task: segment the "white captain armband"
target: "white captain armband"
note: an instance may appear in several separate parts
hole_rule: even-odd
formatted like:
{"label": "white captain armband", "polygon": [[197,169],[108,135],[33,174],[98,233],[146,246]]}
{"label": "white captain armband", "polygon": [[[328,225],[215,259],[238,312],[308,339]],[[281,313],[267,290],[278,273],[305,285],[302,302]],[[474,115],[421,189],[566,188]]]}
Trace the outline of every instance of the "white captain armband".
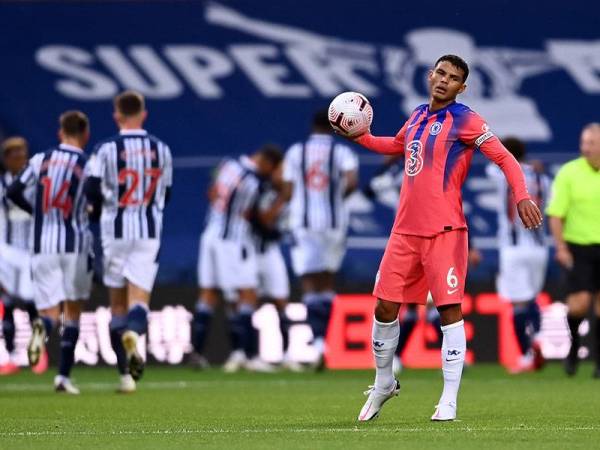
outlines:
{"label": "white captain armband", "polygon": [[479,136],[475,141],[475,146],[479,147],[481,144],[490,138],[494,136],[494,134],[490,131],[489,131]]}

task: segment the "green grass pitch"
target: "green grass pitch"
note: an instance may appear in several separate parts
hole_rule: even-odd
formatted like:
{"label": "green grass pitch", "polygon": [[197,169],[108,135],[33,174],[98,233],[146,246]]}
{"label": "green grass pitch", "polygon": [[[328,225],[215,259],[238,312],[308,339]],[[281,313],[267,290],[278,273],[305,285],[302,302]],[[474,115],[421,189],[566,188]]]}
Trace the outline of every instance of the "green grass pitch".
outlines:
{"label": "green grass pitch", "polygon": [[459,400],[459,420],[453,423],[433,423],[429,421],[441,389],[440,372],[407,370],[400,377],[402,389],[399,397],[388,402],[379,419],[369,423],[356,423],[356,417],[364,401],[362,393],[372,381],[372,372],[358,371],[294,374],[290,373],[260,374],[242,373],[227,375],[215,370],[200,372],[185,368],[148,367],[137,393],[130,395],[115,395],[115,371],[107,368],[75,368],[74,375],[82,391],[79,398],[55,394],[51,388],[52,373],[39,377],[26,372],[13,377],[0,379],[0,449],[134,448],[145,450],[171,448],[246,448],[309,449],[466,448],[598,448],[600,440],[600,380],[591,379],[592,366],[584,364],[575,378],[567,379],[558,364],[552,364],[541,373],[510,377],[496,365],[476,365],[465,372]]}

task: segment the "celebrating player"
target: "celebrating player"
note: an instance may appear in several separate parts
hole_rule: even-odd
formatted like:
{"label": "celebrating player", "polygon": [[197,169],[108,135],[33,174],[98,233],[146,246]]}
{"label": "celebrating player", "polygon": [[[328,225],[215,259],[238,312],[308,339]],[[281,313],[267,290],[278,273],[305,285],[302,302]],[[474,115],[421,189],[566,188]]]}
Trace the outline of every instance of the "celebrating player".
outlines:
{"label": "celebrating player", "polygon": [[[2,330],[10,360],[0,367],[0,375],[9,375],[19,371],[17,356],[15,352],[15,337],[14,308],[21,302],[29,314],[30,323],[34,321],[38,316],[33,297],[30,252],[30,234],[32,227],[32,216],[20,209],[5,197],[7,189],[28,162],[28,146],[26,140],[20,137],[12,137],[2,143],[2,161],[5,171],[0,177],[0,206],[2,217],[2,234],[0,238],[0,282],[4,291],[2,298],[4,306],[4,313],[2,321]],[[31,368],[34,372],[41,373],[47,369],[47,353],[43,352],[37,365]]]}
{"label": "celebrating player", "polygon": [[280,201],[283,186],[282,173],[283,164],[279,165],[270,178],[265,180],[260,185],[257,203],[251,218],[257,257],[258,294],[266,299],[273,301],[278,311],[279,319],[279,326],[283,343],[283,356],[282,367],[294,371],[303,371],[302,365],[290,359],[288,352],[289,340],[289,331],[291,323],[285,311],[288,301],[290,292],[289,279],[285,263],[280,246],[282,235],[281,224],[283,212],[281,206],[276,204]]}
{"label": "celebrating player", "polygon": [[[33,249],[32,264],[34,299],[40,315],[34,322],[28,352],[30,364],[35,366],[44,352],[46,341],[59,320],[62,305],[63,316],[59,372],[54,381],[56,391],[79,395],[79,389],[70,381],[70,374],[74,361],[74,353],[79,334],[79,322],[83,301],[89,298],[92,279],[92,267],[91,263],[92,237],[88,229],[88,220],[83,188],[88,168],[88,160],[83,150],[89,139],[89,123],[86,115],[78,111],[68,111],[60,116],[59,146],[33,156],[26,168],[8,189],[8,198],[22,209],[33,215]],[[26,198],[25,191],[28,187],[34,189],[33,205]]]}
{"label": "celebrating player", "polygon": [[[495,182],[498,196],[498,225],[499,271],[497,279],[497,289],[500,297],[513,303],[513,324],[522,355],[515,367],[511,368],[511,373],[520,373],[540,369],[544,362],[537,336],[540,330],[541,322],[540,311],[535,299],[543,287],[548,259],[548,247],[545,242],[545,236],[543,228],[532,231],[526,230],[517,218],[517,205],[502,173],[496,166],[489,164],[486,169],[488,176]],[[531,165],[523,162],[526,151],[525,144],[517,138],[506,138],[501,141],[520,164],[525,177],[528,190],[538,207],[543,210],[550,190],[550,179]]]}
{"label": "celebrating player", "polygon": [[425,303],[429,290],[440,315],[443,335],[442,352],[443,391],[432,420],[439,421],[456,419],[457,397],[466,351],[466,339],[461,308],[467,264],[467,229],[462,207],[460,190],[466,176],[474,150],[478,148],[502,169],[512,189],[518,213],[527,229],[541,225],[542,216],[536,205],[529,197],[523,175],[516,160],[500,143],[480,116],[454,99],[465,90],[469,69],[465,61],[455,55],[445,55],[438,60],[428,76],[430,102],[417,107],[395,137],[376,137],[366,132],[355,141],[376,152],[386,154],[404,154],[406,179],[402,185],[398,213],[375,281],[374,294],[377,298],[372,340],[376,366],[375,384],[366,392],[368,398],[357,419],[364,422],[376,418],[384,402],[399,394],[400,386],[393,373],[392,363],[399,336],[398,313],[401,303]]}
{"label": "celebrating player", "polygon": [[96,217],[101,213],[101,231],[104,261],[104,282],[109,290],[111,313],[110,330],[111,344],[117,356],[121,392],[133,392],[143,372],[144,362],[136,347],[140,336],[146,333],[148,324],[148,307],[157,269],[164,208],[168,200],[172,181],[172,159],[170,149],[166,144],[143,129],[147,114],[143,95],[133,91],[125,91],[114,99],[114,119],[120,131],[117,136],[106,139],[98,144],[90,162],[90,177],[86,186],[86,194]]}
{"label": "celebrating player", "polygon": [[[258,358],[258,339],[257,332],[252,324],[252,316],[257,306],[257,264],[251,226],[249,219],[251,212],[255,207],[259,190],[260,178],[269,178],[282,161],[282,155],[278,147],[265,145],[250,157],[243,155],[238,160],[226,159],[217,170],[214,181],[209,190],[210,208],[208,222],[201,238],[198,265],[199,296],[193,320],[193,343],[196,354],[202,355],[206,335],[219,299],[219,289],[228,300],[237,302],[237,307],[228,310],[232,351],[224,367],[225,371],[232,372],[244,367],[250,370],[267,371],[272,369]],[[278,202],[272,208],[281,208],[283,202]]]}
{"label": "celebrating player", "polygon": [[291,198],[290,209],[290,225],[295,243],[291,250],[292,264],[295,274],[301,278],[302,292],[302,300],[307,307],[308,321],[313,333],[313,344],[318,353],[317,368],[324,368],[324,342],[331,311],[332,302],[335,295],[335,274],[340,268],[345,252],[348,216],[344,200],[357,186],[358,158],[348,146],[338,142],[332,137],[333,131],[328,121],[327,110],[316,112],[313,118],[312,133],[307,140],[295,144],[288,150],[285,158],[283,179],[285,184],[286,197]]}

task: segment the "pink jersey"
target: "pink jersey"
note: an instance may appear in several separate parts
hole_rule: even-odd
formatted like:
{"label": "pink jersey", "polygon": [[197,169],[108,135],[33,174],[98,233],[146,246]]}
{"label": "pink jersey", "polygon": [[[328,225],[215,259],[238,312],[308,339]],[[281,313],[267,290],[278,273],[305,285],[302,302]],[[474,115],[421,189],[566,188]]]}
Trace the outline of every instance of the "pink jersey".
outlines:
{"label": "pink jersey", "polygon": [[516,202],[529,198],[523,174],[517,161],[491,132],[483,119],[465,105],[455,102],[439,110],[431,112],[427,104],[418,106],[394,138],[364,135],[357,139],[358,143],[377,152],[387,154],[405,154],[405,176],[401,190],[399,206],[393,228],[393,233],[421,236],[432,236],[445,231],[467,228],[462,206],[461,189],[468,172],[474,151],[479,148],[486,157],[500,166],[512,189]]}

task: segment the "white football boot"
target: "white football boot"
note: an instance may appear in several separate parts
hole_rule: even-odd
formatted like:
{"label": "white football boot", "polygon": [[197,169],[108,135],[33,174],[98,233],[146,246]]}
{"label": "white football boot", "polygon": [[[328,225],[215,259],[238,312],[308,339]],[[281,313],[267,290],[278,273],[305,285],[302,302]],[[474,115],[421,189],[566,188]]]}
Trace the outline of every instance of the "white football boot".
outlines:
{"label": "white football boot", "polygon": [[369,389],[363,393],[369,397],[360,412],[358,417],[358,421],[368,421],[374,419],[378,416],[383,405],[386,402],[390,399],[398,395],[400,391],[400,383],[396,379],[393,388],[387,393],[383,393],[376,390],[374,386],[369,386]]}
{"label": "white football boot", "polygon": [[128,363],[129,371],[134,380],[138,380],[142,377],[144,369],[144,361],[137,348],[137,343],[140,336],[135,332],[127,329],[122,336],[122,343],[125,350]]}
{"label": "white football boot", "polygon": [[136,383],[132,376],[129,374],[124,374],[126,375],[121,375],[120,380],[119,388],[118,388],[117,392],[122,393],[132,393],[136,391]]}
{"label": "white football boot", "polygon": [[41,318],[38,318],[33,321],[32,326],[32,332],[28,346],[27,350],[29,362],[31,367],[36,366],[45,350],[46,336],[46,330],[43,322]]}
{"label": "white football boot", "polygon": [[241,350],[234,350],[230,355],[223,367],[223,370],[227,373],[233,373],[238,371],[242,369],[246,363],[247,359],[244,352]]}
{"label": "white football boot", "polygon": [[61,375],[57,375],[54,380],[54,385],[56,393],[64,393],[72,395],[80,395],[80,390],[75,386],[74,386],[70,379]]}
{"label": "white football boot", "polygon": [[435,412],[431,418],[432,421],[452,421],[456,419],[456,412],[457,406],[455,402],[449,402],[447,403],[441,403],[437,405]]}
{"label": "white football boot", "polygon": [[258,357],[255,357],[246,361],[244,368],[249,371],[253,372],[270,373],[275,372],[275,367],[267,362],[262,360]]}

